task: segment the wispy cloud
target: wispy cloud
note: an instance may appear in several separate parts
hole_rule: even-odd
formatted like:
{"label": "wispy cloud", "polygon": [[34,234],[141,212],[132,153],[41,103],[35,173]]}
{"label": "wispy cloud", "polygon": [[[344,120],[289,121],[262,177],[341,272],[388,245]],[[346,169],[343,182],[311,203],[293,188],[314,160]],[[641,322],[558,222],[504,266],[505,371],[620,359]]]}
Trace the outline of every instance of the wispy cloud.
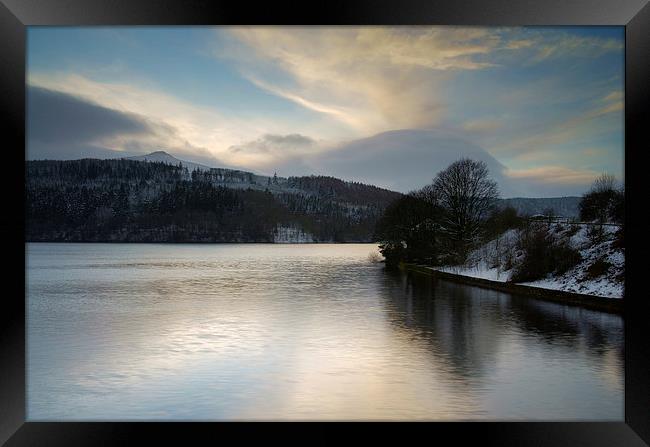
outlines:
{"label": "wispy cloud", "polygon": [[[485,28],[454,29],[409,27],[397,28],[359,28],[341,27],[303,28],[253,27],[249,28],[234,28],[229,30],[243,49],[238,53],[247,56],[239,60],[242,70],[252,82],[267,91],[288,99],[309,109],[330,115],[362,133],[369,133],[396,128],[429,127],[439,124],[444,114],[445,103],[442,82],[455,71],[484,69],[494,65],[476,58],[489,53],[498,42]],[[270,64],[284,76],[278,76],[275,82],[268,80],[261,81]],[[224,50],[219,48],[218,56],[224,57]],[[233,51],[227,51],[226,57],[232,57]],[[250,58],[251,51],[257,58]]]}
{"label": "wispy cloud", "polygon": [[332,116],[337,119],[354,128],[364,130],[364,123],[357,113],[354,109],[314,101],[307,99],[299,94],[291,91],[271,84],[255,77],[249,74],[244,76],[251,82],[257,86],[269,92],[289,100],[306,108],[311,110]]}
{"label": "wispy cloud", "polygon": [[606,95],[600,102],[603,104],[602,107],[597,108],[590,113],[589,118],[597,117],[608,114],[614,112],[622,112],[624,108],[623,90],[616,90]]}
{"label": "wispy cloud", "polygon": [[506,176],[515,179],[522,179],[531,180],[540,183],[544,183],[556,185],[560,184],[565,185],[581,185],[588,184],[594,180],[600,173],[595,171],[574,169],[563,166],[541,166],[532,168],[516,170],[509,169],[505,171]]}
{"label": "wispy cloud", "polygon": [[276,169],[280,166],[288,166],[292,168],[299,166],[305,167],[303,158],[327,149],[326,145],[307,136],[299,134],[278,135],[266,134],[257,139],[229,147],[228,151],[235,156],[238,163],[243,167],[253,168],[268,173]]}
{"label": "wispy cloud", "polygon": [[531,62],[535,63],[552,58],[591,58],[598,57],[608,52],[619,51],[623,51],[623,42],[619,40],[603,38],[568,35],[565,33],[557,33],[553,35],[539,36],[535,38],[536,43],[535,48],[536,54],[532,57]]}
{"label": "wispy cloud", "polygon": [[[221,47],[216,51],[217,56],[237,59],[249,79],[264,90],[288,99],[309,109],[329,115],[362,132],[368,133],[398,128],[429,128],[441,125],[448,116],[450,98],[445,93],[445,84],[459,73],[484,70],[509,64],[522,65],[560,57],[595,57],[611,51],[620,50],[622,43],[618,40],[575,36],[561,31],[549,32],[519,28],[407,27],[322,27],[318,28],[282,27],[238,27],[228,29],[239,51]],[[267,71],[269,64],[288,77],[278,76],[275,81],[261,81],[263,72]],[[479,121],[466,124],[471,131],[479,130]]]}
{"label": "wispy cloud", "polygon": [[544,119],[535,120],[527,119],[527,125],[512,129],[506,133],[507,139],[501,139],[490,145],[494,154],[504,157],[510,157],[522,161],[537,161],[556,156],[568,145],[592,145],[594,139],[601,138],[611,135],[620,136],[620,147],[612,148],[620,153],[623,149],[622,133],[623,129],[623,112],[624,106],[621,91],[615,91],[590,101],[581,101],[581,108],[577,110],[558,109],[557,116],[550,115]]}
{"label": "wispy cloud", "polygon": [[482,118],[480,119],[476,119],[465,122],[462,126],[463,129],[470,132],[492,132],[501,128],[505,125],[502,120],[491,118]]}

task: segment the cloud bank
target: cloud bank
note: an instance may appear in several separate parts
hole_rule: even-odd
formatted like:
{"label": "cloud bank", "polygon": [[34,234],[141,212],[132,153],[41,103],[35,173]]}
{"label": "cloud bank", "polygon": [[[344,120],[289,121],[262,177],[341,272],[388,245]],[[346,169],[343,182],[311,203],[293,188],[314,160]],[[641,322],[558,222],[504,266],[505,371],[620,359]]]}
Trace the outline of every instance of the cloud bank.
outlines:
{"label": "cloud bank", "polygon": [[164,122],[153,120],[146,116],[107,107],[81,97],[62,92],[34,86],[27,86],[27,149],[26,158],[33,159],[113,158],[147,153],[158,150],[167,150],[196,161],[207,161],[211,163],[218,161],[205,150],[191,144],[180,137],[177,130]]}

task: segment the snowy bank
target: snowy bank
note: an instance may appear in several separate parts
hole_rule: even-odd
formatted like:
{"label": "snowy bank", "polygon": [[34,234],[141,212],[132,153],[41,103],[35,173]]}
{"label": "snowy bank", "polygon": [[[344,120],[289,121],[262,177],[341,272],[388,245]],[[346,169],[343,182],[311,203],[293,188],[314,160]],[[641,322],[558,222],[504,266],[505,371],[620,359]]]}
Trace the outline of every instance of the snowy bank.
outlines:
{"label": "snowy bank", "polygon": [[[622,298],[624,290],[623,280],[625,259],[624,250],[616,244],[616,234],[619,226],[609,225],[602,225],[602,236],[597,240],[590,236],[590,231],[598,227],[588,224],[567,224],[553,223],[548,226],[548,231],[557,237],[568,241],[569,245],[580,253],[581,261],[574,267],[559,275],[550,275],[545,278],[530,282],[522,282],[518,284],[534,287],[611,298]],[[512,229],[470,253],[467,262],[463,265],[436,267],[436,271],[500,282],[510,282],[512,274],[523,258],[523,251],[518,248],[519,230]]]}
{"label": "snowy bank", "polygon": [[603,312],[622,313],[623,309],[622,304],[624,300],[592,295],[581,294],[567,291],[550,289],[525,285],[512,282],[496,281],[444,272],[430,267],[414,264],[405,263],[400,265],[404,270],[417,272],[435,277],[443,280],[500,291],[519,297],[529,297],[546,301],[556,302],[565,305],[578,306]]}

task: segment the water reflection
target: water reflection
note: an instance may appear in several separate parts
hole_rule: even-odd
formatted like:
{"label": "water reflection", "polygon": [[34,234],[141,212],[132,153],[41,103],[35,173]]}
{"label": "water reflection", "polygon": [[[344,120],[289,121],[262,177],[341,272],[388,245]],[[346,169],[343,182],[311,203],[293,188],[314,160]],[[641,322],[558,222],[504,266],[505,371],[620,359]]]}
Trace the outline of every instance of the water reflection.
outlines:
{"label": "water reflection", "polygon": [[214,420],[394,419],[461,420],[473,419],[622,420],[622,366],[623,337],[621,317],[411,275],[386,273],[381,265],[369,263],[366,256],[374,247],[366,244],[293,246],[278,245],[29,244],[27,248],[28,332],[28,418],[35,420],[130,420],[171,419]]}
{"label": "water reflection", "polygon": [[[534,397],[529,401],[520,399],[516,407],[533,418],[552,420],[556,418],[539,412],[539,400],[534,396],[536,392],[561,395],[560,391],[567,393],[561,401],[585,407],[583,399],[591,400],[589,395],[581,395],[589,378],[577,374],[584,374],[584,364],[589,364],[592,372],[606,382],[605,388],[622,393],[623,360],[623,324],[620,316],[523,297],[492,290],[465,286],[416,274],[386,273],[383,297],[386,303],[387,312],[396,331],[410,331],[413,337],[427,342],[431,347],[431,355],[447,364],[454,380],[462,378],[465,385],[485,398],[490,394],[497,395],[510,386],[518,384],[524,393]],[[513,381],[499,383],[498,374],[527,374],[534,369],[534,361],[540,364],[540,377],[544,368],[549,372],[546,383],[535,377],[540,389],[523,385],[517,377],[509,375]],[[614,392],[611,396],[618,412],[605,413],[612,419],[620,419],[622,415],[621,397]],[[587,413],[569,410],[567,419],[590,419]],[[512,419],[521,418],[514,412],[508,411],[504,417]],[[593,383],[596,388],[604,385]]]}
{"label": "water reflection", "polygon": [[386,272],[384,294],[391,322],[401,327],[407,327],[422,335],[428,336],[433,343],[440,344],[453,360],[458,362],[461,371],[479,372],[482,368],[480,358],[487,358],[497,350],[497,344],[506,331],[513,331],[542,343],[572,349],[580,349],[581,343],[586,345],[586,353],[597,360],[613,351],[623,363],[623,328],[621,316],[549,302],[476,287],[466,287],[450,282],[411,273]]}

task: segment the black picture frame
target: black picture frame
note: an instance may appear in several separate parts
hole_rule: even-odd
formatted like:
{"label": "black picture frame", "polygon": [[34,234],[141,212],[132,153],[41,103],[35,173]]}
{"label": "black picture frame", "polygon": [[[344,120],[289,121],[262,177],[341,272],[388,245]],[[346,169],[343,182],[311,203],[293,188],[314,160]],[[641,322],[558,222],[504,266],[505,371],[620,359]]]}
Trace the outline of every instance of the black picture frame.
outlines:
{"label": "black picture frame", "polygon": [[[84,0],[0,0],[0,104],[5,164],[1,178],[5,202],[9,198],[12,206],[0,216],[1,241],[7,266],[0,318],[0,442],[10,445],[100,445],[133,443],[134,438],[187,441],[187,437],[200,435],[217,442],[227,433],[240,436],[239,440],[272,432],[295,430],[296,424],[162,423],[45,423],[25,421],[25,296],[24,197],[18,193],[24,186],[24,156],[25,132],[25,47],[26,25],[122,25],[325,24],[390,25],[394,24],[451,25],[625,25],[626,45],[625,70],[625,167],[626,201],[626,289],[624,301],[625,342],[625,418],[619,423],[573,422],[520,422],[384,424],[356,424],[353,428],[384,439],[392,435],[404,442],[407,436],[423,436],[430,441],[450,439],[455,443],[471,439],[490,445],[642,446],[650,443],[650,344],[646,343],[649,302],[643,291],[644,218],[644,180],[642,160],[650,99],[650,31],[650,7],[647,0],[550,0],[544,1],[470,0],[439,2],[342,1],[290,3],[270,2],[254,6],[241,2],[208,1]],[[302,423],[296,427],[310,429],[309,441],[336,441],[339,427],[349,428],[351,424]]]}

